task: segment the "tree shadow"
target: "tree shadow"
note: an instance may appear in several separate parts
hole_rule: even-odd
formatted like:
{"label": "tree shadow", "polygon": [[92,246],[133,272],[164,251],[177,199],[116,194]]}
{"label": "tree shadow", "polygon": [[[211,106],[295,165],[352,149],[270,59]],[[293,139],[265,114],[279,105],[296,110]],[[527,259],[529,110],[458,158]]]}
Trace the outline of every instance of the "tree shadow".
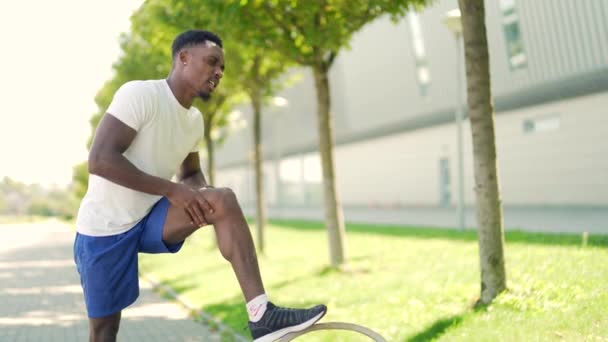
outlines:
{"label": "tree shadow", "polygon": [[488,308],[491,305],[482,303],[480,298],[479,298],[472,302],[468,308],[459,314],[436,320],[436,321],[423,330],[405,339],[404,342],[420,342],[433,340],[441,336],[446,333],[448,329],[457,327],[465,321],[465,318],[468,318],[478,313],[487,312]]}
{"label": "tree shadow", "polygon": [[[236,332],[244,335],[248,335],[247,327],[248,317],[243,297],[239,296],[220,302],[204,306],[200,309],[204,312],[219,320],[225,324],[232,327]],[[212,327],[215,322],[204,322]]]}
{"label": "tree shadow", "polygon": [[463,314],[459,315],[456,315],[446,318],[439,319],[422,331],[416,334],[405,339],[404,342],[420,342],[429,341],[437,338],[445,333],[449,328],[458,326],[464,319]]}

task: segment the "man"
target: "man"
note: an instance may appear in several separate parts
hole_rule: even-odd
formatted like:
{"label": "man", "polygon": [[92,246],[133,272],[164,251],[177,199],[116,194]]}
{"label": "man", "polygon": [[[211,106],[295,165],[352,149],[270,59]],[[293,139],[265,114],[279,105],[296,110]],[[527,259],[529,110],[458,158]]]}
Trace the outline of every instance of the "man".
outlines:
{"label": "man", "polygon": [[[207,185],[200,167],[197,149],[203,130],[201,114],[192,104],[196,97],[208,98],[219,84],[224,72],[224,58],[221,39],[212,32],[191,29],[177,36],[172,45],[173,66],[167,80],[130,81],[124,84],[116,93],[97,129],[89,156],[89,188],[81,204],[77,219],[77,233],[74,244],[74,257],[80,276],[90,323],[90,341],[116,341],[122,310],[134,302],[139,295],[138,274],[138,253],[176,253],[188,236],[201,227],[210,224],[214,226],[220,252],[231,264],[246,300],[250,330],[255,342],[273,341],[290,332],[302,330],[320,320],[327,310],[323,304],[309,309],[288,309],[275,306],[266,297],[250,232],[234,193],[229,189],[213,188]],[[179,183],[170,181],[176,172]]]}

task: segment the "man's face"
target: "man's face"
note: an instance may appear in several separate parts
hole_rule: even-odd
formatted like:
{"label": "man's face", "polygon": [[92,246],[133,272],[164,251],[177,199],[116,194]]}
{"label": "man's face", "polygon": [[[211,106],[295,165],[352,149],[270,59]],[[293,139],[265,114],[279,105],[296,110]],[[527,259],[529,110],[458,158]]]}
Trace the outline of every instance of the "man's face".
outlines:
{"label": "man's face", "polygon": [[186,64],[184,66],[184,75],[189,85],[202,99],[206,100],[219,84],[224,72],[224,56],[223,49],[212,42],[208,41],[204,44],[199,44],[188,48],[183,60]]}

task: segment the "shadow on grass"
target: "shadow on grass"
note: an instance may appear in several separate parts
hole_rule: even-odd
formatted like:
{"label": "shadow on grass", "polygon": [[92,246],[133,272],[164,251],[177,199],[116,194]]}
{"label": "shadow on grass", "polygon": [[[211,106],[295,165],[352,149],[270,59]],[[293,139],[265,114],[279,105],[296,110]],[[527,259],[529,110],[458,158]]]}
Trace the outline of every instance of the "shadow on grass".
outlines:
{"label": "shadow on grass", "polygon": [[[459,241],[477,241],[477,232],[474,230],[469,230],[462,232],[454,229],[427,227],[419,227],[355,224],[346,224],[346,230],[350,233],[375,234],[400,237],[407,237],[423,239],[447,239]],[[541,244],[548,245],[581,246],[582,242],[582,238],[581,234],[562,233],[541,233],[518,231],[507,231],[505,234],[505,239],[507,243]],[[294,221],[272,220],[272,224],[284,229],[291,229],[303,231],[320,231],[325,229],[324,223],[313,221],[304,221],[292,220]],[[608,235],[589,235],[587,245],[592,246],[608,247]]]}
{"label": "shadow on grass", "polygon": [[463,320],[463,315],[456,315],[451,317],[445,318],[438,320],[422,331],[416,334],[405,339],[404,342],[420,342],[429,341],[437,338],[444,334],[449,328],[458,326]]}
{"label": "shadow on grass", "polygon": [[247,330],[248,315],[247,314],[243,298],[239,296],[234,298],[217,303],[205,306],[200,309],[229,326],[238,333],[246,336],[249,334]]}
{"label": "shadow on grass", "polygon": [[489,305],[481,303],[479,299],[468,308],[468,309],[461,313],[450,317],[437,320],[422,331],[405,339],[404,342],[420,342],[433,340],[441,336],[446,333],[448,329],[457,327],[467,318],[478,313],[487,312]]}

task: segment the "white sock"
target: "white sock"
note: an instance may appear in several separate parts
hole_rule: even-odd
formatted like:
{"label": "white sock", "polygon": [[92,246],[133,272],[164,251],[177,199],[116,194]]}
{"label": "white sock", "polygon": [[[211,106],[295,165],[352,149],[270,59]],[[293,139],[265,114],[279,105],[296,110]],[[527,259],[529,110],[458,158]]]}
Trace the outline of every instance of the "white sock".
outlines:
{"label": "white sock", "polygon": [[263,316],[266,310],[267,305],[268,301],[266,294],[262,294],[249,301],[246,305],[249,318],[249,321],[256,322],[260,320]]}

